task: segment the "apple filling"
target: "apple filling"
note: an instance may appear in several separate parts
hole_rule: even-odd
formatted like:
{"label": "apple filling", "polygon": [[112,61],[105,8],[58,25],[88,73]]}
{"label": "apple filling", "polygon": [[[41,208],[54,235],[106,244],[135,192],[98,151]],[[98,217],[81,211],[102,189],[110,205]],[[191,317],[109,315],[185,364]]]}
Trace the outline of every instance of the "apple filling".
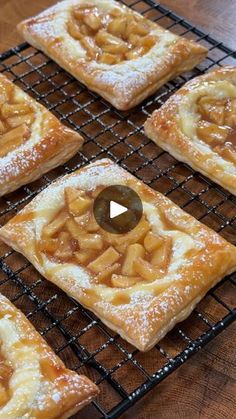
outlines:
{"label": "apple filling", "polygon": [[71,36],[79,41],[86,51],[88,60],[96,60],[97,62],[111,65],[119,63],[126,60],[130,60],[138,58],[145,54],[154,46],[157,41],[157,37],[150,34],[153,24],[148,20],[140,16],[124,11],[118,7],[113,9],[108,13],[103,12],[96,7],[93,3],[85,3],[75,7],[72,11],[70,20],[68,22],[68,31]]}
{"label": "apple filling", "polygon": [[201,116],[197,129],[197,134],[200,139],[209,144],[212,149],[226,159],[236,164],[236,99],[232,98],[216,100],[206,96],[203,96],[198,102],[198,111]]}
{"label": "apple filling", "polygon": [[35,118],[34,110],[30,104],[23,101],[18,100],[15,96],[14,92],[14,88],[11,84],[5,83],[0,82],[0,158],[6,156],[10,152],[17,148],[29,139],[31,133],[30,128]]}
{"label": "apple filling", "polygon": [[[6,404],[10,398],[9,387],[9,381],[11,377],[13,372],[11,367],[0,352],[0,407]],[[1,340],[0,343],[1,345]]]}
{"label": "apple filling", "polygon": [[93,204],[95,196],[101,191],[99,187],[95,192],[89,193],[69,187],[65,189],[65,206],[48,225],[44,226],[41,239],[39,251],[45,253],[50,259],[60,263],[70,263],[77,264],[85,268],[94,279],[95,283],[102,283],[112,287],[124,288],[132,286],[142,281],[153,281],[164,276],[168,269],[172,253],[172,241],[171,237],[154,234],[147,219],[144,215],[138,224],[131,232],[124,234],[110,234],[99,227],[93,215]]}

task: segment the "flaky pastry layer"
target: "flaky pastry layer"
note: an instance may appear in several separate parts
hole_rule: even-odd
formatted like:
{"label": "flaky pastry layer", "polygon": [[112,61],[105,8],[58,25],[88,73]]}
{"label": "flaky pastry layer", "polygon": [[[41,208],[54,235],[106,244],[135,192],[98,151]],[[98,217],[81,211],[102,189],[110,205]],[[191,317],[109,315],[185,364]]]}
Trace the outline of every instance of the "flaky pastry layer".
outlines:
{"label": "flaky pastry layer", "polygon": [[90,89],[98,93],[118,109],[125,110],[132,108],[154,92],[167,81],[186,71],[190,70],[200,62],[207,54],[207,49],[199,44],[178,36],[150,21],[151,29],[150,35],[156,36],[157,40],[153,47],[145,54],[138,58],[111,65],[96,62],[87,59],[85,50],[78,39],[74,39],[68,32],[67,25],[72,13],[73,7],[91,3],[103,12],[109,13],[115,8],[121,10],[124,14],[131,13],[135,16],[140,16],[138,13],[113,0],[94,0],[90,2],[83,0],[65,0],[41,13],[37,16],[26,20],[18,25],[19,31],[26,40],[35,47],[41,50]]}
{"label": "flaky pastry layer", "polygon": [[[146,135],[162,148],[172,154],[175,158],[188,164],[196,170],[200,172],[232,193],[236,196],[236,164],[220,155],[212,149],[210,145],[201,140],[198,136],[196,130],[198,121],[200,117],[196,109],[197,103],[202,97],[206,96],[216,101],[229,98],[236,99],[236,68],[230,67],[224,67],[210,72],[194,79],[187,83],[168,99],[164,105],[153,113],[144,124]],[[236,148],[233,153],[236,157]]]}
{"label": "flaky pastry layer", "polygon": [[[4,88],[12,88],[14,97],[17,98],[17,105],[22,106],[22,111],[25,104],[30,106],[34,114],[34,120],[30,128],[30,136],[25,142],[16,147],[0,158],[0,197],[17,189],[21,186],[34,181],[47,172],[69,160],[81,147],[83,143],[83,139],[79,134],[65,126],[50,112],[9,80],[4,75],[0,74],[0,83],[1,87],[0,98],[0,120],[1,118],[1,108],[3,104],[1,102],[1,93]],[[18,112],[21,117],[21,108],[14,112]],[[1,146],[1,132],[0,134],[0,148]],[[15,137],[16,144],[19,139]]]}
{"label": "flaky pastry layer", "polygon": [[[61,288],[67,293],[96,314],[102,321],[128,341],[141,350],[146,351],[152,347],[178,322],[186,318],[206,292],[225,276],[236,269],[236,248],[222,238],[216,233],[193,218],[161,194],[153,190],[111,161],[105,159],[94,163],[70,175],[66,176],[46,189],[5,226],[0,231],[0,238],[15,249],[25,255],[44,277]],[[71,187],[83,191],[92,191],[99,186],[104,187],[117,184],[118,179],[120,184],[129,186],[137,192],[143,202],[144,214],[148,221],[154,234],[171,239],[173,244],[171,256],[167,270],[162,276],[150,281],[143,280],[127,288],[118,288],[95,282],[89,271],[77,263],[61,263],[51,259],[39,250],[43,229],[65,205],[64,194],[65,188]]]}
{"label": "flaky pastry layer", "polygon": [[5,404],[0,406],[0,418],[30,418],[34,419],[55,418],[67,418],[78,411],[86,404],[90,402],[98,393],[98,388],[86,377],[78,374],[66,368],[62,361],[56,356],[52,350],[34,328],[20,310],[13,306],[7,298],[0,294],[0,340],[1,344],[0,351],[2,355],[12,370],[12,374],[10,378],[8,386],[9,399]]}

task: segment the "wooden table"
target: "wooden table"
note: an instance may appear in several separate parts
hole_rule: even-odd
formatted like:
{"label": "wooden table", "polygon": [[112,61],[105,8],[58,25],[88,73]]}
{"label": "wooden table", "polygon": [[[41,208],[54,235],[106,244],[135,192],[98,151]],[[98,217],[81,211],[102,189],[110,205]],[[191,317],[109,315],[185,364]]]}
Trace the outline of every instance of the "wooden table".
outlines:
{"label": "wooden table", "polygon": [[[217,419],[235,417],[236,407],[236,350],[235,325],[232,325],[205,348],[196,355],[150,393],[139,403],[122,417],[127,418],[134,417],[138,419],[161,418],[212,418]],[[233,48],[236,48],[236,15],[235,0],[194,0],[190,1],[182,0],[163,0],[162,3],[213,35]],[[22,41],[16,30],[16,25],[20,20],[36,13],[55,2],[55,0],[42,0],[38,1],[26,0],[0,0],[0,51],[4,51]],[[89,417],[82,413],[82,417]]]}

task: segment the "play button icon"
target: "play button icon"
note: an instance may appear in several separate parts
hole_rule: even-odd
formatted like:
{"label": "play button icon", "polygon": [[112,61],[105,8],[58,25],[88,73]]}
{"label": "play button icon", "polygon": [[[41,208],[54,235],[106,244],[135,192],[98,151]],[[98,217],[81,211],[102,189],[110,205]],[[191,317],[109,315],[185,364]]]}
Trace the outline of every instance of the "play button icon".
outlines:
{"label": "play button icon", "polygon": [[139,222],[142,216],[143,210],[142,201],[136,192],[129,187],[122,185],[113,185],[103,189],[95,199],[93,209],[95,218],[100,227],[109,233],[118,234],[124,234],[132,230]]}
{"label": "play button icon", "polygon": [[113,218],[122,214],[128,210],[127,208],[122,205],[118,204],[117,202],[111,201],[110,204],[110,218]]}

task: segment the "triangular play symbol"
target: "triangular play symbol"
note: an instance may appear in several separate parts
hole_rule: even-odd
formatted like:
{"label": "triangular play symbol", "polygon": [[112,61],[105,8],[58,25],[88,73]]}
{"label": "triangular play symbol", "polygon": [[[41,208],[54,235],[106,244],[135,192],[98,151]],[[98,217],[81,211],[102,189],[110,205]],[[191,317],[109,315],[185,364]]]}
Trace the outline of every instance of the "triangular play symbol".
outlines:
{"label": "triangular play symbol", "polygon": [[114,201],[110,201],[110,217],[111,219],[118,216],[122,214],[128,210],[127,208],[121,205]]}

